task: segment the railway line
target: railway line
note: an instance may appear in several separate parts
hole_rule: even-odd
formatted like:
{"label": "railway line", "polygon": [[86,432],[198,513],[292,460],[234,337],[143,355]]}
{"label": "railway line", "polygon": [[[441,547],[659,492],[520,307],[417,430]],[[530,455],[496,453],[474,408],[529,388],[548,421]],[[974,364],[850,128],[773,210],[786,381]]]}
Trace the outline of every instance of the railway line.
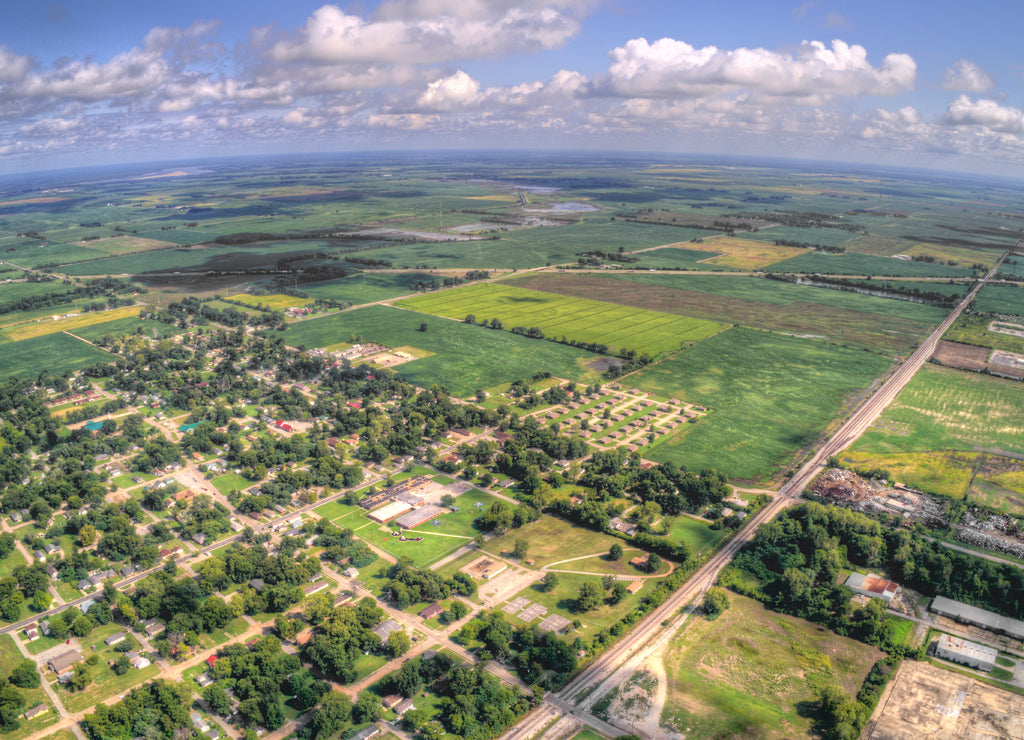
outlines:
{"label": "railway line", "polygon": [[[778,494],[766,505],[747,520],[746,524],[681,587],[645,618],[626,638],[603,654],[559,691],[548,695],[543,703],[516,727],[502,736],[503,740],[556,740],[556,736],[544,732],[538,735],[534,715],[541,713],[551,716],[552,708],[561,708],[586,725],[607,735],[609,724],[586,711],[596,700],[627,679],[638,662],[664,648],[685,620],[679,612],[710,587],[743,546],[752,539],[759,526],[774,519],[780,512],[798,503],[803,492],[813,479],[826,465],[829,458],[852,444],[880,415],[930,357],[942,336],[970,303],[984,284],[991,279],[1009,254],[1009,249],[927,338],[848,418],[778,490]],[[634,733],[646,736],[630,727],[615,728],[617,733]],[[523,728],[533,728],[532,734]]]}

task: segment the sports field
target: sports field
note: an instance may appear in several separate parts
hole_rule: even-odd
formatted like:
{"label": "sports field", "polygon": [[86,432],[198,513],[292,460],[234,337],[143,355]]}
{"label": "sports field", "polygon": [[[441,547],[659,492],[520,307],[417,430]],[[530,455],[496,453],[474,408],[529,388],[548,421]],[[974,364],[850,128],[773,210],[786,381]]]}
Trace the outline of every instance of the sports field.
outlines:
{"label": "sports field", "polygon": [[654,461],[672,461],[696,471],[708,466],[719,469],[731,477],[754,480],[770,480],[801,449],[812,442],[843,411],[844,407],[888,367],[888,360],[877,354],[736,326],[627,377],[629,385],[638,389],[706,406],[711,410],[699,423],[682,425],[647,454]]}
{"label": "sports field", "polygon": [[903,352],[916,345],[945,315],[944,309],[909,302],[744,276],[675,275],[655,273],[627,273],[611,275],[567,275],[553,274],[533,275],[516,279],[514,285],[566,295],[570,295],[669,313],[675,313],[803,336],[814,337],[888,353]]}
{"label": "sports field", "polygon": [[[395,371],[414,384],[429,388],[434,382],[444,386],[454,395],[467,396],[482,388],[488,388],[546,371],[557,377],[591,383],[600,376],[586,365],[601,356],[577,348],[469,325],[464,323],[385,306],[370,306],[291,324],[284,333],[285,343],[291,346],[324,347],[351,340],[379,342],[390,347],[415,347],[435,354],[395,366]],[[419,331],[421,323],[427,323],[427,331]]]}
{"label": "sports field", "polygon": [[839,686],[852,699],[874,663],[884,655],[874,647],[835,634],[812,623],[769,611],[755,601],[729,592],[730,607],[713,622],[693,616],[665,653],[665,666],[668,677],[668,692],[661,722],[688,737],[713,738],[793,738],[813,736],[805,707],[816,700],[818,690],[827,686]]}
{"label": "sports field", "polygon": [[617,349],[629,349],[656,354],[677,349],[684,343],[701,341],[727,328],[719,323],[585,299],[569,297],[504,285],[484,284],[430,294],[400,301],[401,307],[461,320],[471,313],[479,321],[498,318],[506,329],[538,327],[547,337],[565,337],[583,342],[604,344]]}

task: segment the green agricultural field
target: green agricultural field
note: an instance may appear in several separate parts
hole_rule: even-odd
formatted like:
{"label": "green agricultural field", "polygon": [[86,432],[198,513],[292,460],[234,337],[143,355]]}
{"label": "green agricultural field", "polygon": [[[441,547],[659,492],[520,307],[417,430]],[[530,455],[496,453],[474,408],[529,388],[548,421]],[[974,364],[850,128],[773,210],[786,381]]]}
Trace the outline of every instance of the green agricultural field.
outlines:
{"label": "green agricultural field", "polygon": [[769,611],[757,602],[730,592],[730,607],[713,623],[693,616],[665,653],[665,665],[668,676],[668,695],[661,718],[662,724],[685,736],[713,739],[735,738],[786,738],[815,737],[805,706],[816,701],[820,688],[837,685],[851,698],[855,696],[872,665],[885,655],[874,647],[840,636],[809,622]]}
{"label": "green agricultural field", "polygon": [[63,333],[54,333],[3,345],[3,351],[0,355],[0,378],[5,378],[11,375],[22,377],[33,377],[44,369],[53,374],[59,374],[84,368],[103,362],[111,362],[113,358],[107,353],[80,340]]}
{"label": "green agricultural field", "polygon": [[973,302],[972,309],[979,312],[1009,315],[1024,317],[1024,287],[1017,285],[998,285],[986,284],[979,292]]}
{"label": "green agricultural field", "polygon": [[547,337],[562,337],[588,343],[601,343],[617,349],[629,349],[654,355],[677,349],[686,342],[698,342],[723,330],[724,325],[699,319],[669,315],[581,298],[573,298],[504,285],[482,284],[422,296],[401,301],[398,306],[460,320],[471,314],[480,322],[498,318],[507,330],[514,327],[539,328]]}
{"label": "green agricultural field", "polygon": [[20,281],[4,284],[0,282],[0,305],[25,298],[30,298],[57,293],[65,293],[73,290],[74,286],[66,285],[59,280],[48,282],[34,282]]}
{"label": "green agricultural field", "polygon": [[710,413],[696,424],[684,424],[648,454],[655,461],[669,460],[694,470],[710,466],[724,471],[729,477],[753,480],[771,480],[797,453],[822,433],[867,386],[887,368],[888,360],[874,353],[843,348],[772,333],[735,327],[627,377],[626,383],[639,389],[709,407]]}
{"label": "green agricultural field", "polygon": [[906,352],[947,314],[942,308],[848,292],[744,276],[717,276],[653,273],[618,273],[610,275],[569,275],[547,274],[519,278],[513,284],[532,289],[604,301],[662,312],[695,316],[720,322],[831,340],[836,343],[867,348],[888,353]]}
{"label": "green agricultural field", "polygon": [[[391,347],[415,347],[435,354],[396,366],[395,371],[414,384],[424,387],[437,383],[447,388],[451,394],[466,397],[478,389],[491,387],[520,378],[529,378],[541,371],[546,371],[557,377],[591,383],[599,374],[585,366],[600,356],[576,348],[480,327],[385,306],[373,306],[291,324],[284,333],[285,343],[291,346],[322,347],[349,340],[353,336],[362,337],[362,341],[376,341]],[[419,331],[420,323],[427,323],[427,332]]]}
{"label": "green agricultural field", "polygon": [[881,416],[855,444],[853,451],[888,455],[909,452],[930,452],[948,450],[1018,455],[1024,454],[1024,429],[1021,425],[1020,411],[1024,406],[1024,383],[941,367],[926,365],[919,371]]}
{"label": "green agricultural field", "polygon": [[875,256],[848,252],[840,254],[813,252],[776,263],[765,269],[769,272],[786,272],[855,275],[922,277],[958,277],[971,275],[972,271],[965,268]]}
{"label": "green agricultural field", "polygon": [[118,337],[132,334],[141,333],[154,338],[164,338],[180,334],[185,331],[175,325],[149,319],[143,319],[136,317],[116,319],[77,329],[73,333],[81,338],[95,343],[104,336]]}
{"label": "green agricultural field", "polygon": [[328,281],[304,284],[301,289],[313,298],[326,298],[348,302],[358,305],[387,299],[415,292],[410,286],[420,281],[440,280],[439,275],[423,272],[375,273],[362,273],[349,277]]}
{"label": "green agricultural field", "polygon": [[633,256],[639,259],[637,263],[625,263],[621,267],[628,270],[662,268],[705,271],[721,271],[726,272],[736,270],[735,268],[709,262],[721,253],[717,252],[701,251],[680,246],[674,246],[634,253]]}

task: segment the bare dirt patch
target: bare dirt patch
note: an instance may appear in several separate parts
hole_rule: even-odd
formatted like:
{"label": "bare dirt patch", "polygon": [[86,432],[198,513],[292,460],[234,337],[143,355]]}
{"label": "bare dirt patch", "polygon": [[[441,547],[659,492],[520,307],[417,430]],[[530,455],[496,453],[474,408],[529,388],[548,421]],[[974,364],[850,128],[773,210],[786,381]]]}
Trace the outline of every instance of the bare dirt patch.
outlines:
{"label": "bare dirt patch", "polygon": [[979,682],[972,678],[945,670],[924,662],[904,661],[879,704],[862,737],[874,740],[918,740],[922,738],[1004,738],[1008,740],[1024,740],[1024,697]]}

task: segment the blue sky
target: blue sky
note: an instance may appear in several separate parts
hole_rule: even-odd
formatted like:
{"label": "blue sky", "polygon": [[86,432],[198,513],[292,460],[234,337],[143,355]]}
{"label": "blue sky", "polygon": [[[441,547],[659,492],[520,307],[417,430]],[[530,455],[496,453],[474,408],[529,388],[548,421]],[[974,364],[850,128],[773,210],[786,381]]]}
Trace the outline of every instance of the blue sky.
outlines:
{"label": "blue sky", "polygon": [[1017,51],[1021,12],[1005,2],[821,1],[802,2],[651,0],[387,0],[331,4],[260,0],[153,3],[98,0],[34,5],[0,1],[0,174],[79,165],[257,153],[429,148],[560,148],[803,157],[1018,175],[1024,156],[1024,59]]}

